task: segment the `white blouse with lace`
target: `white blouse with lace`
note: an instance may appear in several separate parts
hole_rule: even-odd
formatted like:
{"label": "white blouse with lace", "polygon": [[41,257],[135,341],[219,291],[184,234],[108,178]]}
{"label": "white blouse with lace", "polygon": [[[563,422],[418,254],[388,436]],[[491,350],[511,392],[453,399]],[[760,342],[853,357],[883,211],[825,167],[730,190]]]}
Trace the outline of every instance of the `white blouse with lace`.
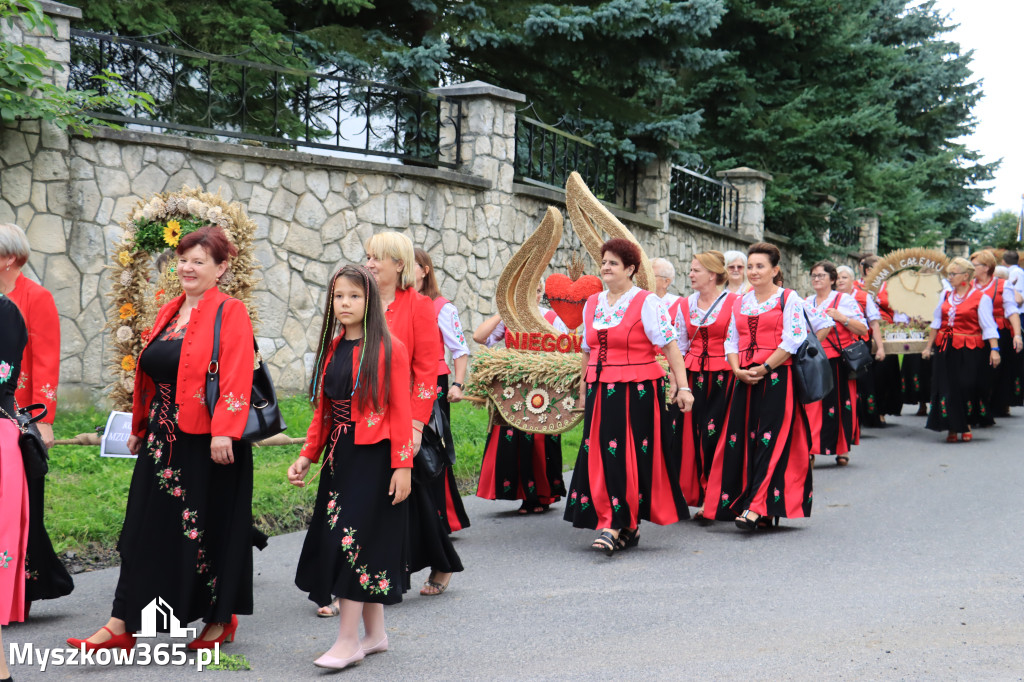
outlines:
{"label": "white blouse with lace", "polygon": [[[791,292],[786,299],[783,311],[784,323],[780,342],[778,347],[792,354],[796,353],[807,337],[807,325],[804,319],[804,301],[795,292]],[[742,314],[749,316],[758,316],[780,306],[784,289],[780,287],[763,304],[757,301],[756,292],[752,290],[743,295],[740,305]],[[729,330],[725,342],[725,350],[727,354],[739,354],[739,335],[736,324],[736,317],[734,313],[730,321]]]}
{"label": "white blouse with lace", "polygon": [[[677,339],[677,332],[664,305],[652,294],[645,298],[641,310],[641,317],[645,332],[652,344],[660,348]],[[608,329],[617,326],[623,319],[626,311],[636,295],[644,290],[634,286],[620,297],[614,305],[609,305],[607,298],[608,291],[602,291],[599,295],[593,318],[590,324],[595,330]],[[591,352],[584,335],[581,348],[585,352]]]}
{"label": "white blouse with lace", "polygon": [[462,325],[456,307],[450,302],[441,307],[438,317],[438,323],[445,348],[451,353],[452,360],[469,355],[469,350],[466,343]]}

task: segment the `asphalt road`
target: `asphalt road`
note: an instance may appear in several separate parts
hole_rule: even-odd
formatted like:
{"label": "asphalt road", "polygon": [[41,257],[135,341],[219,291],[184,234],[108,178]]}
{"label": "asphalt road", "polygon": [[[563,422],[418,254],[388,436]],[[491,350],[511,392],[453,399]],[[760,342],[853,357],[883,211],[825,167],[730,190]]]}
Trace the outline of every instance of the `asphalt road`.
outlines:
{"label": "asphalt road", "polygon": [[[1024,567],[1021,530],[1024,526],[1024,417],[1019,415],[977,432],[973,444],[947,445],[942,435],[924,431],[922,417],[892,418],[889,428],[868,431],[845,469],[821,458],[814,472],[815,505],[811,519],[787,521],[777,530],[747,536],[724,522],[703,529],[691,521],[664,528],[644,523],[639,548],[608,558],[587,548],[593,532],[576,530],[561,520],[561,508],[541,516],[517,517],[514,503],[466,499],[473,526],[454,536],[467,571],[454,577],[448,592],[438,598],[409,593],[402,604],[384,610],[392,649],[341,673],[323,672],[310,662],[332,644],[338,620],[315,618],[313,606],[292,583],[302,533],[272,538],[268,549],[256,555],[256,615],[242,618],[237,640],[224,651],[247,656],[252,670],[239,672],[204,671],[202,677],[232,680],[307,680],[339,675],[347,679],[444,679],[903,680],[1007,680],[1024,678]],[[3,628],[4,645],[30,643],[39,648],[62,646],[66,636],[86,636],[106,621],[117,572],[113,569],[77,575],[72,596],[35,605],[30,623]],[[36,666],[14,665],[14,679],[155,680],[197,677],[196,671],[174,667],[52,667],[42,674]]]}

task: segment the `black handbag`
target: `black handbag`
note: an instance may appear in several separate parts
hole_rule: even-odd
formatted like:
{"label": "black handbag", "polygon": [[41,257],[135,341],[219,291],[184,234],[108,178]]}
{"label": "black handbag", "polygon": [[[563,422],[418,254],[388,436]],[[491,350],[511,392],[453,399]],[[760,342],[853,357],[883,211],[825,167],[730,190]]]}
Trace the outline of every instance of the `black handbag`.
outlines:
{"label": "black handbag", "polygon": [[433,405],[430,421],[424,425],[420,449],[413,459],[413,477],[418,483],[423,484],[433,481],[443,473],[446,465],[455,461],[454,447],[451,439],[445,436],[448,431],[448,420],[436,399]]}
{"label": "black handbag", "polygon": [[830,363],[819,340],[813,331],[812,326],[805,310],[804,315],[807,325],[807,337],[793,357],[792,361],[796,387],[796,394],[802,404],[808,404],[822,400],[833,389],[834,385]]}
{"label": "black handbag", "polygon": [[842,346],[837,325],[834,332],[838,343],[832,341],[831,334],[827,337],[829,342],[840,354],[840,360],[853,378],[860,377],[870,366],[873,360],[869,346],[864,341],[859,339],[845,347]]}
{"label": "black handbag", "polygon": [[[14,421],[19,431],[19,445],[27,478],[36,479],[43,477],[48,471],[48,452],[36,423],[46,416],[48,412],[44,404],[33,404],[26,407],[17,409],[15,418],[0,407],[0,411],[8,418]],[[36,416],[31,415],[34,410],[41,410]]]}
{"label": "black handbag", "polygon": [[[254,348],[257,365],[253,371],[252,391],[249,402],[248,420],[241,439],[250,442],[258,442],[284,431],[287,427],[281,414],[276,394],[269,371],[264,363],[257,344],[254,338]],[[223,306],[226,301],[219,306],[215,319],[213,351],[206,376],[205,393],[209,413],[212,419],[220,395],[219,382],[219,346]]]}

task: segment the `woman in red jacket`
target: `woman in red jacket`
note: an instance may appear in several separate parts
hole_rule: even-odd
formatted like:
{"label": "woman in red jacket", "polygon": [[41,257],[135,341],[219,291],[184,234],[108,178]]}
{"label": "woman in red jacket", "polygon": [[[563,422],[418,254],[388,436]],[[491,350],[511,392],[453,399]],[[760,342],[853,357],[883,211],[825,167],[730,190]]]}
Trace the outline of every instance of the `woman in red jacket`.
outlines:
{"label": "woman in red jacket", "polygon": [[[334,275],[330,285],[310,397],[316,408],[301,455],[287,472],[290,483],[301,487],[311,465],[325,453],[315,507],[296,570],[296,585],[323,608],[337,595],[340,614],[339,634],[333,646],[313,663],[321,668],[342,669],[371,654],[388,650],[388,639],[383,620],[383,604],[395,604],[402,600],[408,505],[402,504],[410,493],[413,456],[411,405],[409,393],[409,358],[403,344],[389,334],[375,280],[365,268],[347,264]],[[361,641],[357,633],[362,619],[366,633]]]}
{"label": "woman in red jacket", "polygon": [[[412,402],[413,450],[419,452],[424,424],[429,420],[435,399],[438,362],[442,349],[439,333],[426,333],[438,329],[433,301],[415,291],[415,257],[413,243],[404,235],[393,232],[382,232],[371,237],[366,244],[367,268],[376,278],[390,334],[405,345],[411,361],[410,389]],[[450,540],[428,486],[414,484],[409,507],[409,527],[410,551],[408,575],[430,566],[431,572],[420,592],[424,596],[440,595],[447,588],[452,573],[463,571],[461,561]]]}
{"label": "woman in red jacket", "polygon": [[[56,413],[56,392],[59,378],[60,350],[60,326],[58,312],[52,295],[48,290],[23,275],[22,270],[30,255],[30,246],[24,231],[16,225],[0,223],[0,292],[8,297],[20,310],[28,330],[28,339],[16,385],[15,403],[22,407],[33,404],[44,404],[48,413],[37,425],[48,449],[54,442],[52,426]],[[54,550],[44,524],[45,477],[29,480],[30,526],[26,565],[26,617],[33,601],[58,598],[73,592],[73,580]]]}
{"label": "woman in red jacket", "polygon": [[[158,597],[171,606],[180,622],[187,623],[202,618],[207,625],[189,648],[208,648],[233,639],[238,622],[235,614],[252,614],[252,514],[253,463],[251,445],[241,440],[248,416],[254,358],[252,325],[244,303],[221,292],[217,286],[237,251],[218,226],[205,226],[183,237],[177,247],[177,272],[184,292],[159,310],[148,341],[139,357],[133,400],[133,432],[127,446],[137,457],[118,546],[122,560],[110,621],[86,640],[68,639],[75,649],[132,648],[144,608]],[[230,343],[221,343],[219,354],[219,399],[211,418],[205,395],[205,376],[211,359],[216,314],[223,304],[221,328],[230,331]]]}

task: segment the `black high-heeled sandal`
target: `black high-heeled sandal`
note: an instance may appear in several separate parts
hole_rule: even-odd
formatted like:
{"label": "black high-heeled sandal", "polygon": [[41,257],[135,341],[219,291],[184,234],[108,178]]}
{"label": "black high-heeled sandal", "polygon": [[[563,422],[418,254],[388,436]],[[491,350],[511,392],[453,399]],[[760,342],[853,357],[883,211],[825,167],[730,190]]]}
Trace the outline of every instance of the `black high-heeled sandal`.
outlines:
{"label": "black high-heeled sandal", "polygon": [[639,527],[632,529],[620,529],[618,538],[616,542],[617,549],[621,551],[627,549],[638,546],[639,540]]}
{"label": "black high-heeled sandal", "polygon": [[610,530],[604,530],[592,543],[591,547],[604,552],[607,556],[611,556],[616,551],[617,545],[617,539]]}
{"label": "black high-heeled sandal", "polygon": [[[735,525],[740,529],[746,531],[758,530],[758,522],[761,517],[748,509],[743,512],[735,521]],[[751,515],[755,515],[755,518],[751,519]]]}

